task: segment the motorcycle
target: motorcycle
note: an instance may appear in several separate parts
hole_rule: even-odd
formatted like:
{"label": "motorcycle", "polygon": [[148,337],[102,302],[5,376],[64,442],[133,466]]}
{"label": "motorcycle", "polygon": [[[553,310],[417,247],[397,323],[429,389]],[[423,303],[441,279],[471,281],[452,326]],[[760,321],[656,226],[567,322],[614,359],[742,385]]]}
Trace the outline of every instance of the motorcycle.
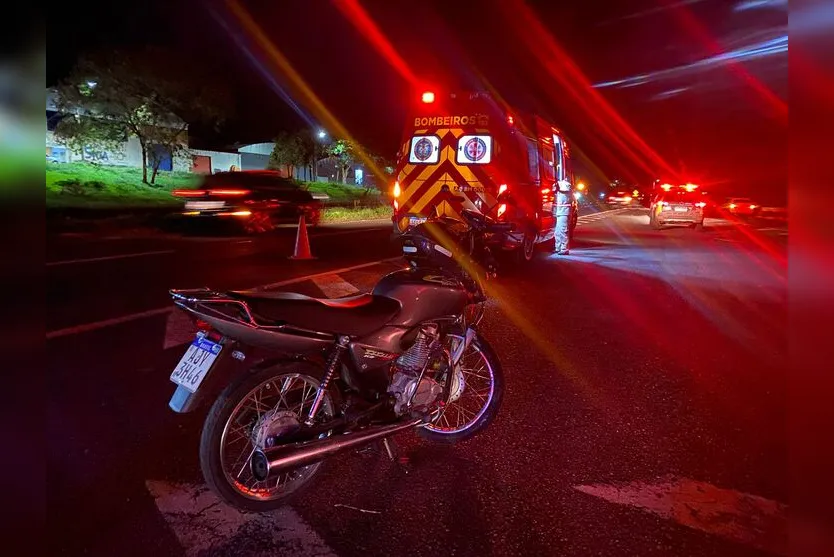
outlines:
{"label": "motorcycle", "polygon": [[202,472],[209,487],[227,503],[247,511],[267,511],[281,506],[308,486],[325,460],[337,454],[380,441],[392,456],[388,437],[411,429],[430,441],[453,443],[468,439],[483,431],[497,415],[504,391],[503,367],[489,344],[478,332],[486,300],[483,282],[495,276],[495,264],[487,244],[491,236],[512,230],[512,225],[495,222],[481,214],[466,210],[461,221],[434,217],[402,235],[403,255],[410,267],[383,276],[370,293],[338,299],[318,299],[297,294],[254,291],[170,290],[175,305],[192,316],[199,332],[170,377],[177,387],[168,405],[177,413],[191,412],[214,399],[203,426],[199,453]]}

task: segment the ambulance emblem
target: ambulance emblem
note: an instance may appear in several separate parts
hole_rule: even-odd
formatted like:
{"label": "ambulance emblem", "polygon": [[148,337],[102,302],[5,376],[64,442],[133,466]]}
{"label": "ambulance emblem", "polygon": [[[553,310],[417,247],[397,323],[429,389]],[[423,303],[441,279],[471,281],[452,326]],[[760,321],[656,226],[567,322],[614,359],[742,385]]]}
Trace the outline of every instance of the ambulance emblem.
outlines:
{"label": "ambulance emblem", "polygon": [[481,160],[485,156],[487,149],[485,142],[481,139],[476,137],[468,140],[464,146],[464,151],[468,159],[474,162]]}
{"label": "ambulance emblem", "polygon": [[431,157],[433,149],[432,144],[427,138],[422,138],[414,144],[413,153],[414,157],[418,160],[422,162],[427,160]]}

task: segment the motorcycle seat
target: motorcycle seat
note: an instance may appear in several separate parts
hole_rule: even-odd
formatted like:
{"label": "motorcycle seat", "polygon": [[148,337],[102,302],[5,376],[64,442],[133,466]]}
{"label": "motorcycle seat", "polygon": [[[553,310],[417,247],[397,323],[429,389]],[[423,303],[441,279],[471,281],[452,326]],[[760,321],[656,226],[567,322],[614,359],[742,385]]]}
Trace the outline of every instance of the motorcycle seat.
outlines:
{"label": "motorcycle seat", "polygon": [[264,325],[289,325],[311,331],[356,336],[363,336],[381,328],[391,320],[401,309],[399,302],[391,298],[369,294],[362,294],[336,299],[316,298],[295,293],[254,291],[228,291],[229,296],[245,302],[256,319]]}

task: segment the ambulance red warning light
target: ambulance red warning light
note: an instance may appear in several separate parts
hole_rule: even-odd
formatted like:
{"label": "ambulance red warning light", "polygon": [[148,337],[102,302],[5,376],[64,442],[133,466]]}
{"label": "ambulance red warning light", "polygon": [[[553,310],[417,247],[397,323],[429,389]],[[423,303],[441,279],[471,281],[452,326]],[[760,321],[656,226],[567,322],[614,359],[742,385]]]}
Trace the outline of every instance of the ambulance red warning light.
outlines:
{"label": "ambulance red warning light", "polygon": [[435,100],[435,96],[434,92],[428,91],[422,93],[422,102],[428,104],[433,103]]}

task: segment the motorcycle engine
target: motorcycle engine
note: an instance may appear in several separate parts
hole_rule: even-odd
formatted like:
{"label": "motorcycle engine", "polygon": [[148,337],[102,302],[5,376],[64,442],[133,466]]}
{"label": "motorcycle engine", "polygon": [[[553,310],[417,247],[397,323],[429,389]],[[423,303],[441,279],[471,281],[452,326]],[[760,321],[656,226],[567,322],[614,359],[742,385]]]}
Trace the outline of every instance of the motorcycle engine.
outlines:
{"label": "motorcycle engine", "polygon": [[432,404],[442,392],[442,388],[438,382],[424,374],[418,385],[420,373],[426,365],[439,340],[438,329],[436,325],[432,324],[422,327],[413,345],[397,359],[394,365],[394,372],[387,392],[395,397],[394,411],[399,416],[405,413],[408,409],[413,395],[413,407],[426,407]]}

